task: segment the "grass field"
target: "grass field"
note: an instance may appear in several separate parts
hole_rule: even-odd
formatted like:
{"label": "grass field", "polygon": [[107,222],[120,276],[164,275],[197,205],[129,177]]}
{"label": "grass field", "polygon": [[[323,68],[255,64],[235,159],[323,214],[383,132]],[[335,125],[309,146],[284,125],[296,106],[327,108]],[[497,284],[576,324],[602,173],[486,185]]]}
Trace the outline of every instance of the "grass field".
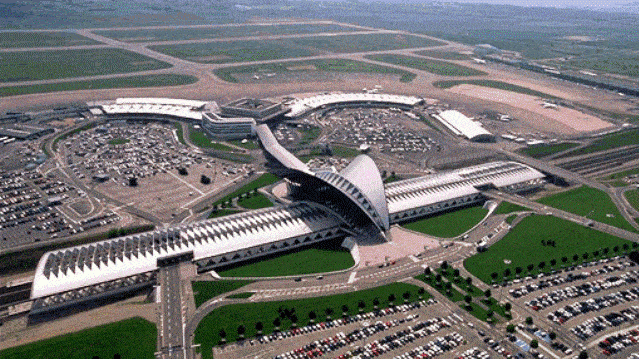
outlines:
{"label": "grass field", "polygon": [[125,144],[130,142],[130,140],[129,139],[121,138],[115,138],[107,142],[111,145],[120,145]]}
{"label": "grass field", "polygon": [[[535,266],[534,274],[538,272],[538,263],[545,261],[544,271],[551,271],[549,262],[553,259],[557,261],[557,268],[563,263],[562,257],[566,257],[569,264],[573,261],[572,256],[578,255],[580,264],[583,253],[589,253],[591,258],[593,251],[605,248],[610,248],[609,255],[616,255],[612,249],[616,246],[622,246],[631,242],[564,220],[550,216],[533,215],[525,218],[502,239],[493,245],[485,252],[479,253],[465,260],[464,265],[467,270],[486,283],[491,283],[491,273],[495,272],[499,274],[497,278],[501,280],[505,269],[509,268],[512,274],[510,278],[514,277],[516,268],[520,267],[525,271],[529,263]],[[555,246],[541,244],[551,239],[556,242]],[[510,260],[512,264],[506,265],[504,259]]]}
{"label": "grass field", "polygon": [[639,174],[639,168],[635,168],[627,170],[608,175],[606,178],[612,180],[616,179],[620,179],[628,176],[633,175]]}
{"label": "grass field", "polygon": [[251,74],[268,73],[304,73],[309,71],[322,72],[364,73],[396,74],[400,77],[400,82],[411,82],[416,76],[415,74],[405,71],[388,67],[357,61],[342,59],[326,59],[324,60],[316,60],[274,63],[248,66],[241,66],[221,68],[215,71],[215,75],[226,81],[234,83],[238,82],[237,78],[233,75],[247,73]]}
{"label": "grass field", "polygon": [[359,29],[332,24],[283,24],[279,25],[255,25],[229,26],[205,28],[151,29],[125,30],[115,30],[95,31],[95,33],[104,36],[126,42],[140,42],[161,41],[184,40],[213,38],[227,38],[257,36],[296,34],[327,33],[356,31]]}
{"label": "grass field", "polygon": [[323,36],[264,40],[243,40],[219,42],[172,45],[162,45],[150,46],[151,49],[176,57],[203,63],[224,63],[271,60],[302,57],[325,54],[328,52],[345,53],[387,50],[440,45],[442,43],[409,35],[381,34],[355,34],[353,35]]}
{"label": "grass field", "polygon": [[2,58],[3,65],[0,69],[0,82],[9,82],[52,79],[122,73],[169,68],[170,64],[155,60],[129,51],[118,49],[89,49],[83,50],[34,51],[3,53]]}
{"label": "grass field", "polygon": [[214,202],[213,205],[221,204],[230,199],[237,197],[242,194],[274,183],[280,180],[279,178],[269,173],[265,173],[258,178],[251,182],[243,186],[237,190],[229,194]]}
{"label": "grass field", "polygon": [[552,155],[559,152],[568,150],[579,146],[579,143],[569,142],[556,144],[539,146],[525,148],[520,150],[519,152],[527,155],[534,158],[541,158],[547,156]]}
{"label": "grass field", "polygon": [[630,190],[632,191],[627,191],[623,194],[628,201],[633,207],[634,208],[639,211],[639,190]]}
{"label": "grass field", "polygon": [[234,152],[238,150],[229,146],[225,145],[221,143],[213,142],[206,134],[203,129],[195,129],[193,125],[189,125],[189,137],[192,143],[198,147],[203,148],[208,148],[220,151]]}
{"label": "grass field", "polygon": [[426,50],[414,52],[415,54],[425,56],[442,59],[449,60],[467,60],[471,59],[471,56],[463,54],[456,52],[448,51]]}
{"label": "grass field", "polygon": [[244,208],[249,209],[256,209],[272,207],[273,204],[267,197],[260,193],[254,196],[245,198],[238,200],[238,205]]}
{"label": "grass field", "polygon": [[182,125],[181,123],[175,123],[173,124],[176,130],[177,135],[179,142],[183,144],[183,145],[187,145],[184,139]]}
{"label": "grass field", "polygon": [[341,246],[342,239],[335,239],[304,247],[283,253],[279,253],[268,256],[258,258],[254,260],[220,269],[217,273],[223,277],[259,277],[286,276],[330,272],[349,268],[354,265],[354,261],[349,251]]}
{"label": "grass field", "polygon": [[130,76],[117,78],[80,81],[35,85],[4,87],[0,87],[0,97],[21,95],[37,93],[44,93],[64,91],[86,90],[120,88],[162,87],[171,86],[187,85],[199,81],[196,77],[186,75],[170,74],[160,74],[156,75],[152,75]]}
{"label": "grass field", "polygon": [[0,356],[4,359],[44,359],[59,358],[72,359],[113,358],[115,354],[119,354],[121,358],[154,359],[157,339],[156,325],[141,318],[134,318],[125,320],[43,340],[17,347],[7,349],[0,351]]}
{"label": "grass field", "polygon": [[539,200],[537,202],[591,219],[597,221],[630,231],[636,231],[624,218],[607,194],[599,190],[585,186],[581,187],[546,197]]}
{"label": "grass field", "polygon": [[49,32],[39,32],[35,33],[31,32],[0,32],[0,48],[23,48],[46,47],[71,46],[84,45],[90,45],[99,44],[98,42],[72,32],[53,31]]}
{"label": "grass field", "polygon": [[529,211],[529,209],[525,207],[508,202],[504,201],[502,201],[498,206],[493,213],[494,214],[506,214],[514,212],[525,211]]}
{"label": "grass field", "polygon": [[220,209],[220,210],[212,212],[211,213],[208,218],[217,218],[226,216],[238,213],[242,212],[241,211],[229,209]]}
{"label": "grass field", "polygon": [[211,299],[222,294],[235,290],[252,283],[252,281],[238,280],[217,280],[215,281],[198,281],[192,282],[192,286],[196,307],[200,307],[202,304]]}
{"label": "grass field", "polygon": [[240,140],[235,140],[231,141],[227,141],[230,143],[236,146],[249,150],[254,150],[259,148],[259,145],[254,141],[250,140],[244,143]]}
{"label": "grass field", "polygon": [[308,128],[299,130],[301,131],[302,137],[300,141],[300,145],[305,145],[309,144],[319,137],[321,133],[321,128],[317,127],[310,127]]}
{"label": "grass field", "polygon": [[570,152],[565,155],[559,157],[571,156],[575,156],[608,150],[631,145],[639,145],[639,129],[632,129],[634,130],[625,131],[604,136],[592,142],[592,144]]}
{"label": "grass field", "polygon": [[[384,308],[389,306],[388,296],[392,294],[397,298],[394,304],[403,303],[403,293],[410,292],[409,302],[418,300],[418,286],[403,283],[394,283],[385,286],[343,294],[294,300],[228,305],[215,310],[205,317],[200,323],[195,332],[194,342],[201,344],[202,359],[212,358],[212,347],[219,344],[220,340],[219,331],[223,328],[227,334],[227,342],[234,342],[238,339],[237,331],[238,325],[245,325],[247,338],[256,335],[255,323],[259,322],[263,323],[263,333],[268,334],[274,330],[273,322],[276,317],[281,318],[280,330],[286,330],[291,327],[291,315],[286,316],[286,310],[291,314],[292,309],[297,319],[298,326],[306,326],[309,322],[308,313],[313,310],[317,316],[316,322],[325,321],[327,307],[333,310],[332,318],[340,317],[342,313],[342,305],[348,305],[348,314],[357,314],[359,310],[358,303],[361,299],[365,304],[363,311],[368,312],[373,310],[373,300],[377,297],[380,303],[378,308]],[[426,292],[423,296],[426,300],[430,295]]]}
{"label": "grass field", "polygon": [[439,75],[446,76],[479,76],[486,75],[486,73],[478,70],[448,62],[428,59],[412,56],[389,54],[381,54],[377,55],[369,55],[365,57],[368,59],[403,66],[425,71]]}
{"label": "grass field", "polygon": [[335,145],[337,146],[331,146],[331,149],[334,156],[336,156],[346,158],[350,158],[355,157],[361,154],[359,150],[343,146],[339,146]]}
{"label": "grass field", "polygon": [[597,71],[612,74],[616,74],[633,77],[639,77],[639,56],[635,55],[627,55],[618,53],[613,56],[599,56],[575,57],[567,61],[561,63],[562,66],[567,66]]}
{"label": "grass field", "polygon": [[415,231],[434,236],[444,238],[449,238],[458,236],[470,229],[481,221],[488,212],[488,211],[480,206],[474,206],[458,209],[453,209],[445,213],[432,216],[413,222],[402,224],[402,227]]}
{"label": "grass field", "polygon": [[559,99],[556,97],[548,94],[523,87],[499,81],[487,80],[451,80],[449,81],[439,81],[432,83],[436,87],[446,89],[462,84],[467,84],[498,89],[507,91],[514,92],[547,99]]}

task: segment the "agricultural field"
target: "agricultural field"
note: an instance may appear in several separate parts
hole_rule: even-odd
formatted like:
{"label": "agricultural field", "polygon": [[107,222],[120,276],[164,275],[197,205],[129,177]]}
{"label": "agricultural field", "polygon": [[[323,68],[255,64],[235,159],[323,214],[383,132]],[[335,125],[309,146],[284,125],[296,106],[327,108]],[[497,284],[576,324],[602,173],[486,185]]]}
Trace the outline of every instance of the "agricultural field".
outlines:
{"label": "agricultural field", "polygon": [[257,36],[300,34],[329,33],[360,31],[356,28],[343,26],[335,24],[275,24],[271,25],[254,25],[226,26],[166,29],[111,30],[97,31],[94,33],[107,37],[121,41],[128,42],[148,42],[203,39],[231,38]]}
{"label": "agricultural field", "polygon": [[[134,72],[167,68],[172,65],[131,52],[119,49],[85,49],[79,50],[33,51],[2,53],[3,65],[0,69],[0,82],[13,82],[64,78]],[[68,64],[75,64],[73,67]]]}
{"label": "agricultural field", "polygon": [[519,152],[527,155],[534,158],[540,158],[548,156],[577,147],[580,144],[572,142],[567,142],[563,143],[548,145],[536,146],[522,149]]}
{"label": "agricultural field", "polygon": [[170,74],[159,74],[157,75],[145,75],[122,77],[107,79],[67,82],[48,84],[5,87],[0,87],[0,97],[23,95],[37,93],[45,93],[63,91],[88,90],[118,88],[166,87],[193,84],[199,80],[195,77],[186,75]]}
{"label": "agricultural field", "polygon": [[402,224],[402,227],[415,231],[429,235],[442,238],[450,238],[458,236],[469,230],[480,222],[489,211],[479,206],[473,206],[460,209],[454,209],[443,214],[439,214],[409,223]]}
{"label": "agricultural field", "polygon": [[446,89],[463,84],[467,84],[498,89],[522,94],[539,97],[546,99],[559,99],[551,95],[516,85],[499,81],[487,80],[450,80],[448,81],[438,81],[433,83],[434,86],[439,88]]}
{"label": "agricultural field", "polygon": [[[497,273],[494,279],[501,280],[506,269],[510,271],[509,279],[515,278],[517,267],[522,270],[523,275],[536,274],[541,271],[547,272],[562,266],[594,259],[596,250],[598,256],[614,256],[628,250],[632,242],[564,220],[550,216],[532,215],[524,219],[517,225],[502,239],[488,248],[486,252],[479,253],[465,260],[464,265],[467,270],[486,283],[491,283],[493,277],[491,273]],[[532,271],[526,272],[529,265],[533,266]],[[552,266],[553,259],[557,263]],[[540,267],[542,261],[544,265]]]}
{"label": "agricultural field", "polygon": [[639,129],[629,130],[604,136],[592,142],[592,144],[567,153],[559,157],[571,156],[575,156],[609,150],[621,147],[639,144]]}
{"label": "agricultural field", "polygon": [[[252,303],[228,305],[215,310],[205,317],[200,323],[195,332],[194,342],[201,345],[202,358],[207,359],[212,358],[212,347],[220,343],[220,330],[224,330],[227,342],[233,342],[238,339],[237,328],[241,325],[246,328],[245,337],[251,337],[256,335],[255,323],[259,322],[263,324],[263,334],[268,334],[274,331],[274,319],[281,318],[280,313],[286,313],[279,326],[280,330],[288,330],[292,325],[292,319],[296,319],[297,325],[301,327],[309,323],[309,312],[313,311],[317,316],[316,322],[326,321],[327,308],[332,314],[332,318],[340,317],[342,313],[342,306],[346,304],[348,314],[359,314],[358,302],[364,301],[363,311],[368,312],[374,310],[373,302],[376,298],[379,302],[378,307],[385,308],[389,306],[389,296],[393,295],[395,299],[394,305],[403,302],[403,293],[409,293],[408,302],[419,300],[419,287],[404,283],[394,283],[385,286],[343,294],[294,300]],[[431,297],[427,292],[421,295],[425,300]]]}
{"label": "agricultural field", "polygon": [[122,358],[151,359],[155,358],[157,330],[155,324],[141,318],[129,319],[43,340],[17,347],[7,349],[0,351],[0,356],[4,359],[37,359],[60,358],[74,359],[101,358],[113,358],[117,353]]}
{"label": "agricultural field", "polygon": [[596,189],[585,186],[581,187],[546,197],[538,200],[537,202],[559,209],[592,219],[593,220],[630,231],[636,231],[625,219],[606,193]]}
{"label": "agricultural field", "polygon": [[635,78],[639,77],[639,57],[635,54],[625,54],[620,52],[611,57],[608,53],[598,56],[574,57],[566,61],[561,62],[561,66],[564,67],[580,69],[586,69],[611,74],[616,74]]}
{"label": "agricultural field", "polygon": [[477,70],[464,66],[448,62],[428,59],[412,56],[389,54],[382,54],[378,55],[370,55],[366,56],[367,59],[408,67],[432,73],[443,76],[479,76],[486,75],[485,72]]}
{"label": "agricultural field", "polygon": [[207,301],[222,294],[233,291],[252,283],[252,281],[234,280],[218,280],[214,281],[198,281],[192,282],[192,286],[196,307],[200,306]]}
{"label": "agricultural field", "polygon": [[349,251],[341,246],[342,239],[326,241],[309,247],[304,247],[283,253],[278,253],[224,268],[221,268],[217,273],[223,277],[262,277],[285,276],[330,272],[349,268],[355,264],[353,259]]}
{"label": "agricultural field", "polygon": [[84,45],[95,45],[100,43],[72,32],[55,31],[47,32],[39,32],[35,33],[31,32],[9,32],[0,32],[0,48],[24,48],[47,47],[73,46]]}
{"label": "agricultural field", "polygon": [[357,73],[364,73],[395,74],[399,76],[401,82],[411,82],[416,76],[415,74],[405,71],[388,67],[357,61],[342,59],[326,59],[324,60],[317,60],[285,62],[246,66],[226,67],[214,71],[215,75],[228,82],[237,83],[238,79],[233,75],[242,74],[261,74],[265,76],[272,73],[276,74],[289,73],[322,72]]}

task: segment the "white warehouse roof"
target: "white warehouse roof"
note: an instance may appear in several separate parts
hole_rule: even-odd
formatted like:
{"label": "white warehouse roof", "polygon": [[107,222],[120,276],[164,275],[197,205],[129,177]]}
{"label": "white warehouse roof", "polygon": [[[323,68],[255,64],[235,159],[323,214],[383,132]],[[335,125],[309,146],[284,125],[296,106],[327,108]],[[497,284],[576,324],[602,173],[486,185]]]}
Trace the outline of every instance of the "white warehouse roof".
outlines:
{"label": "white warehouse roof", "polygon": [[380,103],[395,104],[405,106],[414,106],[421,103],[423,99],[413,96],[408,96],[384,94],[354,93],[349,93],[345,94],[332,94],[320,95],[297,100],[290,105],[291,111],[285,116],[292,118],[302,115],[309,111],[319,108],[326,105],[357,102],[368,103]]}
{"label": "white warehouse roof", "polygon": [[493,134],[482,127],[480,123],[472,120],[460,112],[453,110],[448,110],[434,116],[437,119],[454,133],[465,137],[470,140],[485,140],[493,138]]}
{"label": "white warehouse roof", "polygon": [[143,114],[169,116],[183,118],[193,120],[202,120],[202,116],[204,109],[209,106],[217,109],[217,105],[213,102],[208,102],[188,100],[163,98],[118,98],[114,103],[102,105],[102,110],[107,114]]}

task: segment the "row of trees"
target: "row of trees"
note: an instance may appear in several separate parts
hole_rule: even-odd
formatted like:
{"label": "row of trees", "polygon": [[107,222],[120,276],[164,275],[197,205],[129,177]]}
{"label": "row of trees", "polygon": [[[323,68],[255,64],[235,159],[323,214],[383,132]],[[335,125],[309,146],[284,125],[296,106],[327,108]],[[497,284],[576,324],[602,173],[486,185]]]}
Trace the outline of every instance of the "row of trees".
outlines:
{"label": "row of trees", "polygon": [[[572,257],[573,262],[577,262],[581,259],[586,260],[590,258],[591,254],[595,258],[599,257],[601,254],[608,255],[611,251],[617,254],[620,250],[620,246],[615,246],[611,248],[606,247],[601,250],[596,250],[591,253],[586,252],[581,255],[575,254]],[[547,264],[545,261],[540,261],[536,266],[533,264],[528,264],[526,268],[528,272],[532,272],[536,267],[543,271]],[[506,268],[503,272],[503,277],[506,278],[511,276],[513,272],[510,268]],[[524,270],[522,267],[516,267],[514,271],[516,275],[522,274]],[[549,263],[552,268],[558,264],[557,259],[551,259]],[[560,259],[563,264],[567,264],[569,260],[568,256],[564,256]],[[494,272],[490,275],[493,280],[497,280],[499,273]],[[626,243],[622,247],[624,251],[628,251],[630,249],[630,245]],[[639,248],[639,243],[632,243],[632,248]]]}
{"label": "row of trees", "polygon": [[[272,322],[275,331],[279,331],[284,319],[288,319],[292,323],[292,327],[296,327],[299,320],[295,308],[286,308],[280,307],[278,310],[278,315]],[[237,332],[238,338],[243,339],[246,333],[246,328],[244,324],[237,326]],[[255,323],[255,330],[258,335],[263,334],[264,324],[261,320]],[[310,323],[314,323],[318,315],[316,311],[310,310],[307,315]],[[329,307],[324,310],[326,320],[330,320],[334,314],[334,309]],[[350,309],[348,305],[345,304],[341,306],[342,316],[347,318]],[[227,333],[223,328],[217,333],[223,343],[226,342]],[[366,302],[363,300],[359,300],[357,304],[360,313],[362,313],[366,307]],[[392,306],[397,299],[396,295],[391,293],[387,298],[390,306]],[[372,300],[373,308],[377,311],[381,302],[377,297]],[[411,297],[411,292],[407,291],[401,295],[406,303]],[[425,293],[424,288],[419,288],[417,293],[421,299]]]}

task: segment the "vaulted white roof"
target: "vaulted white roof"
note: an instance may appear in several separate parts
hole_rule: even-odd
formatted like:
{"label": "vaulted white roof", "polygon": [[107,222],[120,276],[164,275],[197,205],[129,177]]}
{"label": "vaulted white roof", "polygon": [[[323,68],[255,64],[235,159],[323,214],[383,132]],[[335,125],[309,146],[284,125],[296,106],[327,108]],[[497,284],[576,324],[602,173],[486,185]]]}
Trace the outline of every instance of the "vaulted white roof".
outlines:
{"label": "vaulted white roof", "polygon": [[424,100],[414,96],[408,96],[385,94],[357,93],[338,93],[336,94],[327,94],[309,97],[297,100],[290,105],[291,110],[286,116],[294,118],[321,107],[327,105],[362,102],[363,103],[374,103],[395,104],[405,106],[415,106]]}

